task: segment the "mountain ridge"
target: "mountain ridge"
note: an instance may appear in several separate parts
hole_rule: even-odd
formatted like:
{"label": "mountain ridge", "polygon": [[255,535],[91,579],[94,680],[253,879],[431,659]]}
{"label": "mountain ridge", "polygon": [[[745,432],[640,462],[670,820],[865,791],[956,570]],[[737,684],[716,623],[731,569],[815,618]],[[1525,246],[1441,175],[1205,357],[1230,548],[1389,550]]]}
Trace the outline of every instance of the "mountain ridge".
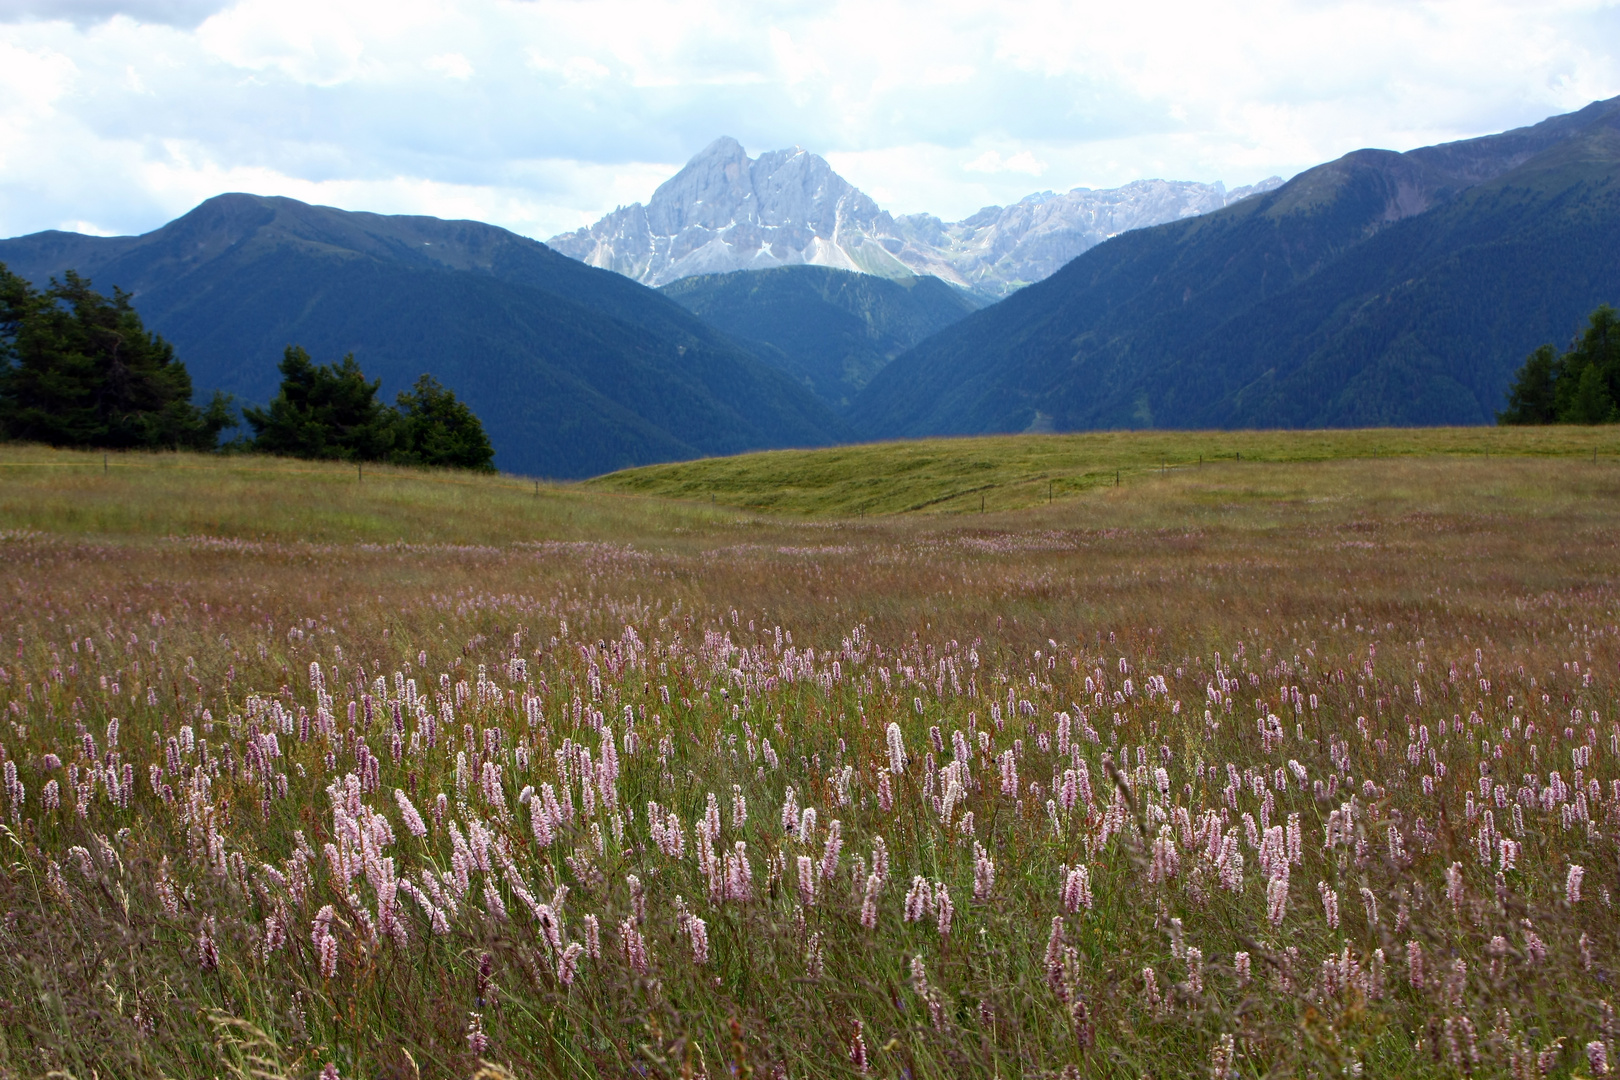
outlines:
{"label": "mountain ridge", "polygon": [[431,370],[484,420],[502,469],[562,477],[589,475],[625,465],[786,445],[822,445],[849,437],[848,428],[808,391],[678,305],[627,278],[582,265],[534,241],[482,223],[349,212],[281,198],[232,193],[216,197],[158,230],[139,237],[98,238],[52,232],[0,241],[0,261],[36,283],[75,268],[104,288],[125,287],[150,328],[173,340],[200,390],[220,388],[260,402],[274,394],[276,362],[284,345],[299,342],[321,361],[352,352],[389,395]]}
{"label": "mountain ridge", "polygon": [[1049,278],[961,321],[888,364],[853,405],[851,419],[867,437],[1019,431],[1044,422],[1059,430],[1149,427],[1335,426],[1491,421],[1509,377],[1530,347],[1565,336],[1596,303],[1620,297],[1620,267],[1611,255],[1620,242],[1620,98],[1521,129],[1407,152],[1360,150],[1302,173],[1281,188],[1210,214],[1123,234],[1085,253]]}

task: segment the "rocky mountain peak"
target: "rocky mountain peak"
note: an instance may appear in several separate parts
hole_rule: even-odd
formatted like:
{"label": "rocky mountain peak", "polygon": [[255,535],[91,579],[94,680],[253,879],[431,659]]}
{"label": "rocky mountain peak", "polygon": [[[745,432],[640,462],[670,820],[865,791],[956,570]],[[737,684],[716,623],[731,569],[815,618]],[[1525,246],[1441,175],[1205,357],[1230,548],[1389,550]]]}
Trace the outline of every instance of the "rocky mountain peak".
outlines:
{"label": "rocky mountain peak", "polygon": [[661,234],[673,235],[688,227],[721,228],[748,212],[748,205],[753,199],[750,161],[743,146],[731,137],[721,137],[697,154],[673,177],[657,188],[647,206],[648,225]]}
{"label": "rocky mountain peak", "polygon": [[1144,179],[1117,189],[1036,193],[1008,207],[987,207],[961,222],[946,223],[928,214],[896,219],[833,170],[824,158],[796,146],[750,157],[737,139],[723,136],[708,145],[654,192],[648,203],[622,207],[586,229],[553,237],[548,243],[561,253],[657,287],[691,275],[801,264],[819,265],[901,279],[928,274],[994,298],[1048,275],[1090,247],[1119,232],[1218,209],[1243,196],[1276,187],[1280,178],[1228,194],[1223,185]]}

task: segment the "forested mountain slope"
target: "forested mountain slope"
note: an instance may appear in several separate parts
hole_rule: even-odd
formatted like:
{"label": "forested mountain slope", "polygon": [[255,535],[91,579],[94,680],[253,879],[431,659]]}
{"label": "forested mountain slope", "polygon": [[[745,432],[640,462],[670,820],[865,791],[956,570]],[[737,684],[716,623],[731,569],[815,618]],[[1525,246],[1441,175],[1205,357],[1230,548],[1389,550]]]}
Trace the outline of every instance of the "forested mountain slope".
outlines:
{"label": "forested mountain slope", "polygon": [[1303,173],[1279,189],[1200,217],[1119,235],[1080,256],[1055,275],[961,321],[898,358],[875,377],[851,410],[852,421],[868,436],[1132,427],[1288,427],[1491,422],[1514,370],[1538,343],[1566,339],[1597,304],[1620,297],[1620,99],[1611,99],[1525,129],[1403,153],[1364,149]]}
{"label": "forested mountain slope", "polygon": [[160,229],[139,237],[100,238],[53,232],[0,241],[0,261],[39,284],[71,267],[92,278],[101,290],[128,289],[147,324],[174,342],[200,392],[220,388],[258,402],[274,394],[281,350],[295,341],[324,361],[351,351],[390,396],[427,370],[467,401],[485,423],[503,470],[561,477],[584,476],[636,464],[777,446],[826,444],[847,436],[849,430],[805,388],[671,301],[619,275],[585,266],[529,239],[477,222],[354,213],[277,198],[232,194],[216,197]]}
{"label": "forested mountain slope", "polygon": [[823,267],[805,265],[688,277],[661,287],[661,292],[803,382],[835,408],[845,408],[874,375],[899,354],[983,306],[985,300],[930,275],[895,280]]}

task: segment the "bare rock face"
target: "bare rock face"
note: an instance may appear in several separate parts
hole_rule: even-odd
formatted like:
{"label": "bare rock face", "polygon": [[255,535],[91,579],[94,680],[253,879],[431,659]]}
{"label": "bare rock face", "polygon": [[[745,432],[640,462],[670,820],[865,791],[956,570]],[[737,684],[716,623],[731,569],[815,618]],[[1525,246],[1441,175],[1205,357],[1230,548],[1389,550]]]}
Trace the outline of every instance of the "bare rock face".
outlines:
{"label": "bare rock face", "polygon": [[948,265],[968,287],[990,296],[1000,296],[1051,275],[1078,255],[1118,233],[1214,211],[1250,195],[1280,186],[1281,179],[1274,177],[1259,184],[1227,192],[1223,185],[1146,179],[1107,191],[1078,188],[1062,194],[1047,192],[1031,195],[1008,207],[988,207],[959,222],[945,223],[928,215],[910,215],[899,219],[900,226],[916,248],[930,248],[938,260]]}
{"label": "bare rock face", "polygon": [[812,264],[901,278],[912,273],[877,241],[896,232],[893,219],[865,195],[836,174],[824,159],[798,148],[769,152],[752,161],[737,140],[721,137],[693,158],[681,171],[657,189],[647,205],[636,204],[616,210],[591,227],[550,239],[549,245],[564,254],[656,286],[693,275],[800,264]]}
{"label": "bare rock face", "polygon": [[960,222],[946,223],[928,214],[894,218],[836,173],[824,159],[797,147],[765,153],[753,160],[736,140],[724,136],[708,146],[654,193],[648,203],[619,208],[590,227],[551,238],[549,245],[563,254],[655,286],[698,274],[810,264],[897,278],[929,274],[994,298],[1049,275],[1071,259],[1118,232],[1203,213],[1281,183],[1277,178],[1229,193],[1219,184],[1149,180],[1102,192],[1080,188],[1061,195],[1048,192],[1030,196],[1007,208],[989,207]]}

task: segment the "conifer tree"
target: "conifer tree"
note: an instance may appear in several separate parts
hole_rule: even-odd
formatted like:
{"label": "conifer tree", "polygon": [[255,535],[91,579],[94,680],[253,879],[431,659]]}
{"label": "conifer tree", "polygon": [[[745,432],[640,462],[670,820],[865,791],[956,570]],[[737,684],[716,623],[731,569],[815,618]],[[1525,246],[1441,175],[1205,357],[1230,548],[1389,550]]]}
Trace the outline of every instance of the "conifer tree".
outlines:
{"label": "conifer tree", "polygon": [[257,451],[307,458],[394,462],[398,464],[493,471],[494,452],[480,421],[465,404],[429,374],[423,374],[411,389],[398,395],[395,409],[377,400],[381,380],[368,380],[351,353],[335,364],[316,364],[302,347],[289,345],[279,366],[283,378],[277,395],[266,408],[245,408],[243,417],[255,433],[249,445]]}
{"label": "conifer tree", "polygon": [[1610,305],[1602,305],[1593,312],[1584,331],[1561,356],[1550,344],[1539,347],[1526,361],[1510,390],[1507,409],[1497,415],[1499,424],[1546,424],[1553,423],[1596,424],[1620,422],[1620,314]]}
{"label": "conifer tree", "polygon": [[381,380],[368,382],[351,352],[335,365],[316,364],[302,347],[289,344],[279,365],[282,378],[278,395],[263,409],[251,407],[243,410],[244,418],[253,431],[252,448],[264,452],[305,458],[374,461],[383,459],[395,445],[397,415],[376,399]]}
{"label": "conifer tree", "polygon": [[481,471],[493,471],[494,452],[481,423],[467,406],[429,374],[423,374],[411,389],[398,395],[398,441],[389,459],[401,464],[453,467]]}
{"label": "conifer tree", "polygon": [[1536,349],[1521,368],[1509,393],[1508,407],[1496,417],[1501,425],[1534,425],[1555,423],[1557,416],[1554,388],[1557,380],[1559,354],[1554,346],[1547,344]]}
{"label": "conifer tree", "polygon": [[217,393],[207,410],[192,404],[191,378],[168,342],[146,331],[126,292],[115,288],[111,299],[95,292],[90,281],[72,271],[41,292],[0,264],[0,431],[10,438],[60,445],[137,449],[213,449],[221,431],[233,423],[228,399]]}

